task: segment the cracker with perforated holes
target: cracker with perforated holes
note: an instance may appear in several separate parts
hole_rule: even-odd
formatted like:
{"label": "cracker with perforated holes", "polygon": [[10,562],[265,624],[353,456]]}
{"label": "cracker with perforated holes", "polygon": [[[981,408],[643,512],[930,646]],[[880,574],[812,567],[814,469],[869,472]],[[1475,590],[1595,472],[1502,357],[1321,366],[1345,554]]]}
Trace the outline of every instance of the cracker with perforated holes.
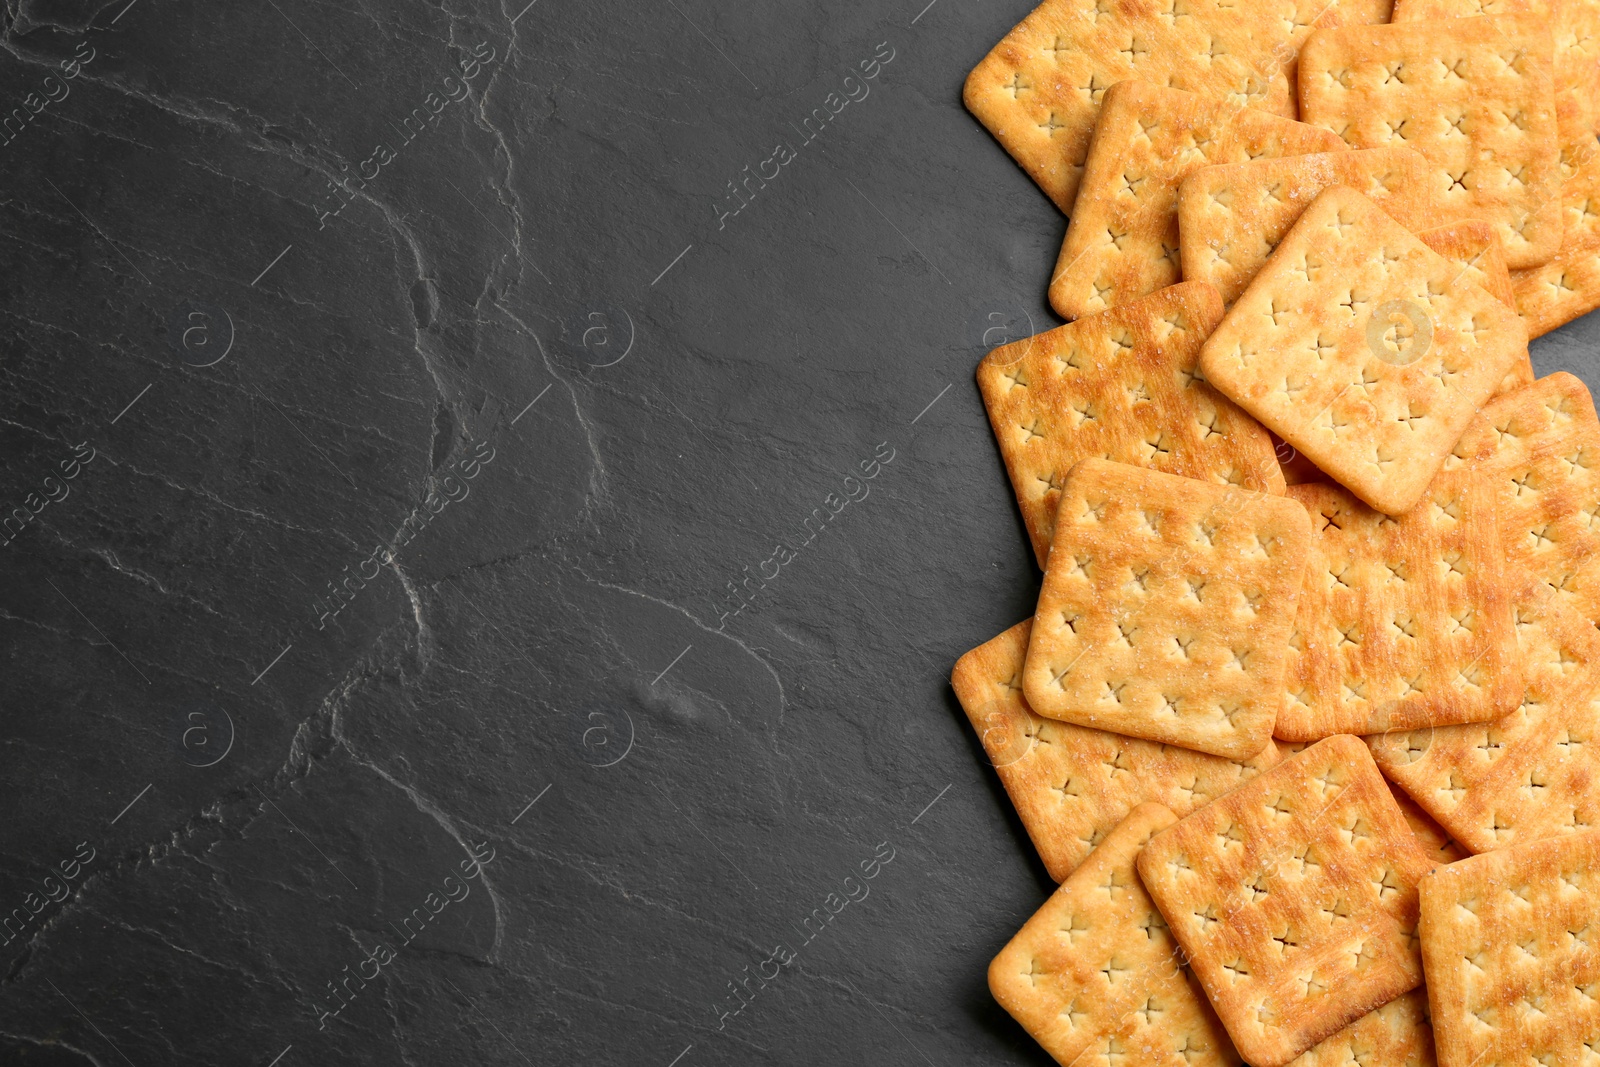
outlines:
{"label": "cracker with perforated holes", "polygon": [[[1425,810],[1420,807],[1403,789],[1391,788],[1391,794],[1424,852],[1437,865],[1453,862],[1470,854]],[[1280,740],[1277,747],[1280,758],[1287,758],[1308,748],[1313,742],[1292,742]]]}
{"label": "cracker with perforated holes", "polygon": [[1354,737],[1342,734],[1309,747],[1154,836],[1138,857],[1138,871],[1242,1056],[1256,1067],[1280,1067],[1368,1013],[1421,984],[1422,972],[1415,942],[1416,881],[1430,866],[1365,747]]}
{"label": "cracker with perforated holes", "polygon": [[1299,77],[1300,118],[1329,128],[1353,148],[1400,146],[1418,149],[1435,167],[1427,189],[1453,216],[1481,218],[1496,225],[1510,268],[1531,267],[1550,260],[1561,244],[1559,141],[1552,72],[1553,54],[1550,31],[1539,18],[1527,16],[1499,16],[1380,26],[1344,27],[1315,32],[1301,53]]}
{"label": "cracker with perforated holes", "polygon": [[1576,376],[1559,371],[1517,391],[1499,396],[1485,406],[1458,443],[1449,466],[1454,469],[1477,464],[1487,471],[1499,491],[1498,510],[1508,564],[1556,595],[1558,600],[1586,618],[1600,619],[1600,421],[1588,389]]}
{"label": "cracker with perforated holes", "polygon": [[1366,734],[1425,726],[1491,721],[1513,710],[1522,696],[1521,670],[1515,654],[1512,609],[1520,578],[1503,563],[1495,485],[1487,473],[1470,468],[1438,474],[1417,506],[1398,518],[1373,510],[1341,487],[1321,482],[1290,486],[1286,495],[1304,505],[1311,518],[1313,533],[1290,648],[1287,687],[1289,695],[1277,720],[1275,735],[1298,742],[1344,733]]}
{"label": "cracker with perforated holes", "polygon": [[1387,213],[1408,227],[1432,228],[1445,222],[1429,193],[1429,163],[1417,152],[1404,148],[1383,148],[1354,151],[1322,152],[1205,167],[1190,172],[1181,182],[1177,198],[1183,278],[1211,283],[1230,306],[1239,297],[1305,209],[1325,189],[1342,184],[1363,193]]}
{"label": "cracker with perforated holes", "polygon": [[1434,870],[1419,883],[1422,943],[1439,1067],[1471,1067],[1476,1064],[1554,1067],[1595,1063],[1600,1053],[1600,832],[1593,831],[1501,849]]}
{"label": "cracker with perforated holes", "polygon": [[[1457,220],[1440,225],[1440,212],[1428,192],[1428,161],[1409,148],[1380,148],[1340,152],[1304,154],[1199,168],[1188,173],[1180,185],[1178,195],[1179,236],[1184,278],[1212,283],[1229,305],[1241,294],[1315,195],[1334,185],[1346,185],[1364,194],[1395,220],[1413,231],[1426,246],[1463,268],[1465,278],[1515,308],[1510,276],[1495,228],[1480,220]],[[1503,392],[1534,379],[1526,352],[1499,387]]]}
{"label": "cracker with perforated holes", "polygon": [[1550,262],[1538,267],[1517,271],[1512,274],[1515,303],[1528,326],[1530,336],[1537,337],[1600,307],[1600,147],[1592,136],[1566,154],[1565,165],[1569,171],[1561,187],[1565,229],[1561,248]]}
{"label": "cracker with perforated holes", "polygon": [[1324,190],[1294,225],[1203,346],[1200,363],[1207,380],[1372,507],[1391,514],[1405,513],[1418,501],[1471,418],[1527,348],[1526,330],[1515,312],[1463,276],[1462,270],[1431,250],[1361,194],[1344,186]]}
{"label": "cracker with perforated holes", "polygon": [[1554,48],[1554,82],[1558,108],[1572,110],[1571,121],[1592,132],[1600,121],[1600,5],[1593,0],[1394,0],[1391,22],[1399,23],[1491,15],[1533,15],[1545,21],[1552,29]]}
{"label": "cracker with perforated holes", "polygon": [[969,74],[962,93],[966,106],[1066,214],[1072,211],[1089,144],[1105,91],[1118,82],[1135,77],[1159,86],[1190,91],[1291,118],[1296,112],[1293,82],[1295,53],[1313,26],[1388,20],[1386,0],[1046,0],[1017,25]]}
{"label": "cracker with perforated holes", "polygon": [[[1418,232],[1418,239],[1447,260],[1462,267],[1462,278],[1479,286],[1509,307],[1516,308],[1510,273],[1505,263],[1502,245],[1494,226],[1481,220],[1469,219]],[[1526,347],[1494,391],[1497,395],[1531,383],[1535,378],[1529,353]]]}
{"label": "cracker with perforated holes", "polygon": [[[1477,285],[1513,309],[1517,308],[1510,272],[1506,265],[1503,248],[1494,225],[1477,219],[1466,219],[1416,233],[1420,241],[1447,260],[1461,267],[1463,279]],[[1535,378],[1529,351],[1525,348],[1495,390],[1495,396],[1533,382]]]}
{"label": "cracker with perforated holes", "polygon": [[1447,260],[1460,266],[1464,278],[1489,292],[1507,306],[1515,306],[1511,286],[1510,272],[1505,263],[1503,249],[1493,226],[1477,218],[1448,223],[1438,227],[1415,232],[1419,240]]}
{"label": "cracker with perforated holes", "polygon": [[1123,1067],[1178,1063],[1199,1067],[1239,1064],[1239,1059],[1201,991],[1183,967],[1166,924],[1151,903],[1134,871],[1135,857],[1152,834],[1174,823],[1173,814],[1155,803],[1136,807],[993,959],[987,975],[992,995],[1059,1064],[1087,1067],[1103,1061]]}
{"label": "cracker with perforated holes", "polygon": [[1369,1013],[1323,1041],[1291,1062],[1290,1067],[1435,1067],[1434,1042],[1428,1016],[1427,996],[1423,990],[1414,990]]}
{"label": "cracker with perforated holes", "polygon": [[[1382,148],[1337,152],[1301,154],[1199,168],[1189,172],[1178,188],[1179,238],[1183,277],[1215,285],[1227,305],[1237,299],[1314,197],[1331,186],[1346,185],[1364,194],[1395,220],[1413,231],[1425,245],[1464,270],[1463,278],[1481,286],[1509,306],[1516,307],[1503,250],[1492,225],[1479,220],[1457,220],[1440,225],[1439,211],[1428,191],[1428,161],[1407,148]],[[1526,351],[1498,388],[1502,392],[1534,380]],[[1290,482],[1310,479],[1296,476]]]}
{"label": "cracker with perforated holes", "polygon": [[1330,131],[1204,96],[1132,80],[1115,85],[1107,91],[1087,154],[1082,180],[1049,289],[1051,307],[1069,321],[1145,295],[1179,280],[1179,230],[1176,200],[1178,184],[1186,174],[1204,165],[1344,149],[1341,140]]}
{"label": "cracker with perforated holes", "polygon": [[1060,883],[1077,867],[1104,836],[1141,803],[1158,802],[1180,817],[1276,763],[1279,755],[1273,743],[1246,763],[1045,718],[1034,714],[1022,694],[1022,672],[1032,620],[1022,622],[961,657],[952,672],[951,684],[1050,876]]}
{"label": "cracker with perforated holes", "polygon": [[1525,673],[1522,706],[1495,723],[1393,733],[1368,739],[1386,777],[1407,792],[1465,847],[1477,853],[1590,825],[1600,827],[1600,738],[1595,719],[1600,692],[1600,635],[1590,620],[1600,619],[1600,424],[1586,386],[1572,375],[1557,373],[1489,402],[1459,443],[1451,467],[1477,466],[1487,471],[1497,488],[1502,541],[1508,565],[1526,583],[1514,609],[1517,655]]}
{"label": "cracker with perforated holes", "polygon": [[993,350],[980,364],[976,376],[1039,566],[1043,568],[1049,549],[1062,480],[1073,464],[1085,457],[1100,457],[1281,495],[1283,480],[1264,429],[1201,379],[1198,368],[1200,345],[1222,316],[1219,300],[1208,285],[1184,283],[1096,315]]}
{"label": "cracker with perforated holes", "polygon": [[1063,488],[1055,536],[1038,602],[1023,672],[1024,695],[1040,715],[1241,760],[1254,757],[1267,746],[1282,700],[1286,648],[1311,530],[1304,508],[1282,497],[1221,486],[1122,464],[1087,458],[1070,470]]}
{"label": "cracker with perforated holes", "polygon": [[1600,711],[1600,640],[1593,625],[1545,595],[1518,610],[1519,652],[1527,662],[1524,700],[1513,713],[1494,723],[1427,729],[1375,736],[1367,739],[1385,775],[1418,802],[1459,844],[1476,853],[1600,825],[1600,797],[1593,788],[1600,779],[1600,735],[1595,718]]}

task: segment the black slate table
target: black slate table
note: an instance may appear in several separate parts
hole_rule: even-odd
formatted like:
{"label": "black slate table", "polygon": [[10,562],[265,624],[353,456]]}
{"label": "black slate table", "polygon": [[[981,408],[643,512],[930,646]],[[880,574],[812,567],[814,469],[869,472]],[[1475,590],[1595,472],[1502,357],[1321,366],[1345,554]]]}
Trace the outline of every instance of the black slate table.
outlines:
{"label": "black slate table", "polygon": [[[1051,888],[945,682],[956,656],[1029,614],[1038,579],[971,375],[986,347],[1055,324],[1042,299],[1065,221],[959,105],[962,76],[1029,5],[965,0],[865,4],[457,4],[19,0],[5,11],[0,194],[4,543],[0,1059],[5,1064],[777,1064],[1047,1062],[986,993],[986,962]],[[1600,322],[1590,319],[1536,343],[1535,368],[1596,378]]]}

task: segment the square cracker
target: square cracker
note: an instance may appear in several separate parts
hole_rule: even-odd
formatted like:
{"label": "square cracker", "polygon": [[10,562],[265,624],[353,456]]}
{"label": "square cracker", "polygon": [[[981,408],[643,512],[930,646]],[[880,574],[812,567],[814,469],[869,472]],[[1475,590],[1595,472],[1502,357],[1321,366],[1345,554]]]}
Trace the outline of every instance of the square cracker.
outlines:
{"label": "square cracker", "polygon": [[1591,704],[1600,694],[1600,637],[1591,621],[1600,617],[1600,421],[1584,384],[1569,374],[1559,373],[1491,401],[1463,436],[1448,467],[1480,466],[1497,485],[1502,541],[1509,569],[1524,576],[1515,611],[1517,654],[1525,673],[1523,703],[1513,713],[1493,724],[1418,730],[1368,739],[1379,765],[1460,843],[1475,853],[1591,825],[1600,827],[1600,798],[1592,787],[1600,778],[1600,733]]}
{"label": "square cracker", "polygon": [[1314,740],[1340,733],[1364,734],[1497,719],[1517,707],[1522,695],[1521,670],[1514,651],[1513,605],[1518,579],[1503,563],[1497,508],[1497,486],[1485,472],[1469,469],[1440,472],[1417,507],[1397,518],[1372,510],[1341,487],[1321,482],[1291,486],[1286,495],[1304,505],[1311,518],[1313,533],[1290,649],[1286,699],[1274,733],[1290,741]]}
{"label": "square cracker", "polygon": [[1203,380],[1198,369],[1200,345],[1221,318],[1220,302],[1209,286],[1185,283],[1103,313],[992,350],[977,369],[977,380],[1039,564],[1043,568],[1049,549],[1062,480],[1079,458],[1100,457],[1202,479],[1280,494],[1284,485],[1266,431]]}
{"label": "square cracker", "polygon": [[1266,747],[1282,701],[1286,649],[1311,529],[1304,508],[1286,499],[1090,458],[1075,466],[1066,479],[1023,672],[1024,694],[1037,714],[1241,760],[1254,757]]}
{"label": "square cracker", "polygon": [[1311,36],[1300,56],[1299,87],[1301,118],[1334,130],[1354,149],[1401,145],[1419,150],[1436,168],[1428,189],[1454,216],[1481,218],[1496,224],[1511,268],[1535,266],[1550,259],[1560,246],[1562,229],[1559,200],[1559,139],[1553,86],[1551,34],[1541,19],[1529,16],[1502,16],[1323,30]]}
{"label": "square cracker", "polygon": [[1242,763],[1184,749],[1044,718],[1033,713],[1022,694],[1022,672],[1032,620],[1022,622],[961,657],[952,672],[951,684],[1051,878],[1062,882],[1121,820],[1143,802],[1158,802],[1180,817],[1278,762],[1278,749],[1271,743],[1250,761]]}
{"label": "square cracker", "polygon": [[1156,804],[1143,804],[1134,809],[1056,891],[991,962],[987,977],[993,997],[1062,1065],[1140,1067],[1178,1063],[1201,1067],[1239,1064],[1238,1057],[1211,1008],[1177,956],[1171,935],[1134,872],[1135,857],[1152,834],[1174,823],[1173,814]]}
{"label": "square cracker", "polygon": [[1566,163],[1569,172],[1563,183],[1561,196],[1565,229],[1561,248],[1548,264],[1512,273],[1515,302],[1534,338],[1600,307],[1600,147],[1592,136],[1567,154]]}
{"label": "square cracker", "polygon": [[1343,143],[1331,131],[1182,90],[1162,88],[1140,81],[1125,81],[1107,90],[1087,155],[1082,180],[1049,289],[1050,305],[1066,319],[1075,319],[1145,295],[1179,280],[1179,227],[1176,206],[1178,184],[1186,173],[1205,165],[1344,149]]}
{"label": "square cracker", "polygon": [[1490,396],[1526,348],[1526,331],[1516,313],[1462,276],[1462,270],[1435,253],[1359,193],[1343,186],[1326,189],[1305,211],[1202,348],[1201,363],[1206,379],[1369,505],[1392,515],[1408,511],[1420,498],[1478,407]]}
{"label": "square cracker", "polygon": [[1554,43],[1554,81],[1558,109],[1570,113],[1573,125],[1593,132],[1600,121],[1600,5],[1593,0],[1395,0],[1391,21],[1397,23],[1492,15],[1535,15],[1551,27]]}
{"label": "square cracker", "polygon": [[1178,212],[1183,276],[1188,280],[1210,282],[1229,306],[1239,297],[1305,209],[1325,189],[1343,184],[1365,194],[1389,215],[1407,226],[1435,227],[1446,222],[1430,194],[1430,164],[1418,153],[1403,146],[1353,151],[1324,152],[1205,167],[1188,173],[1178,189]]}
{"label": "square cracker", "polygon": [[1422,970],[1415,942],[1416,882],[1430,865],[1361,741],[1343,734],[1311,746],[1156,835],[1138,857],[1138,871],[1242,1056],[1256,1067],[1279,1067],[1368,1013],[1421,984]]}
{"label": "square cracker", "polygon": [[1419,886],[1422,948],[1440,1067],[1470,1067],[1475,1064],[1561,1067],[1593,1063],[1600,1054],[1600,857],[1600,832],[1593,831],[1507,848],[1442,867],[1423,878]]}
{"label": "square cracker", "polygon": [[1323,1041],[1291,1062],[1290,1067],[1419,1067],[1435,1067],[1433,1035],[1429,1020],[1426,994],[1421,990],[1414,990],[1369,1013]]}
{"label": "square cracker", "polygon": [[1017,25],[969,74],[962,93],[965,104],[1064,213],[1072,213],[1086,154],[1105,91],[1115,83],[1134,77],[1160,86],[1190,91],[1291,118],[1297,113],[1292,82],[1296,50],[1313,28],[1351,21],[1387,21],[1387,0],[1091,0],[1046,0]]}

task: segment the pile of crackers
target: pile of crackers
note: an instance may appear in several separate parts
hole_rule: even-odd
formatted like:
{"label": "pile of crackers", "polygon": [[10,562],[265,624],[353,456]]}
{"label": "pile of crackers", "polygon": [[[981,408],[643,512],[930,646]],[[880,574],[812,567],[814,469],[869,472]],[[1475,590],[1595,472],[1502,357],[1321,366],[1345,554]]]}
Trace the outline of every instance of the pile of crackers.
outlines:
{"label": "pile of crackers", "polygon": [[1048,298],[1069,324],[990,351],[976,375],[1043,579],[1035,614],[960,659],[951,683],[1057,889],[991,963],[988,983],[999,1002],[1063,1065],[1557,1067],[1600,1063],[1600,420],[1584,383],[1563,372],[1534,380],[1527,342],[1600,304],[1600,0],[1045,0],[967,78],[965,102],[1070,219]]}

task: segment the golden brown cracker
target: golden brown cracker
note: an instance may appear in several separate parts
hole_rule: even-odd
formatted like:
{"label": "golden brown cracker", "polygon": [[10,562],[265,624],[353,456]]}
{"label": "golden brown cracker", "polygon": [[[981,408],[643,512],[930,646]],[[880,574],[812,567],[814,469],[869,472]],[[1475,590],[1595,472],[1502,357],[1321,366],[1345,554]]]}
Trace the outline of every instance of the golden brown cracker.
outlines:
{"label": "golden brown cracker", "polygon": [[1518,609],[1519,653],[1525,661],[1526,688],[1522,705],[1495,723],[1425,729],[1377,736],[1367,739],[1386,776],[1415,799],[1461,845],[1475,853],[1600,825],[1600,799],[1593,786],[1600,777],[1600,732],[1596,731],[1594,703],[1600,699],[1600,641],[1592,625],[1546,596]]}
{"label": "golden brown cracker", "polygon": [[1600,780],[1600,736],[1591,737],[1595,722],[1591,702],[1600,696],[1600,635],[1591,621],[1600,617],[1600,424],[1586,386],[1569,374],[1555,374],[1489,402],[1457,446],[1452,469],[1479,466],[1497,485],[1502,542],[1512,572],[1522,574],[1524,587],[1514,611],[1518,658],[1525,672],[1522,704],[1496,723],[1395,733],[1368,739],[1384,774],[1406,791],[1460,843],[1476,853],[1600,822],[1600,803],[1592,784]]}
{"label": "golden brown cracker", "polygon": [[1600,4],[1592,0],[1395,0],[1391,21],[1397,23],[1492,15],[1531,15],[1545,21],[1552,31],[1554,47],[1554,84],[1559,108],[1571,108],[1574,122],[1591,131],[1600,123]]}
{"label": "golden brown cracker", "polygon": [[[1469,219],[1418,232],[1418,239],[1447,260],[1462,267],[1462,278],[1483,288],[1509,307],[1517,308],[1510,272],[1506,266],[1502,247],[1494,227],[1481,220]],[[1530,383],[1535,379],[1529,354],[1525,346],[1520,358],[1512,366],[1495,391],[1497,395]]]}
{"label": "golden brown cracker", "polygon": [[[1407,148],[1380,148],[1355,151],[1294,155],[1243,163],[1197,168],[1185,177],[1179,188],[1180,244],[1185,278],[1212,283],[1229,305],[1239,296],[1308,204],[1326,188],[1342,184],[1360,191],[1437,253],[1463,268],[1463,277],[1483,287],[1509,306],[1515,307],[1509,272],[1494,227],[1480,220],[1458,220],[1440,224],[1438,207],[1428,193],[1427,160]],[[1526,354],[1502,383],[1501,392],[1534,379]],[[1311,480],[1303,475],[1289,482]]]}
{"label": "golden brown cracker", "polygon": [[1066,480],[1023,673],[1024,692],[1035,713],[1240,760],[1256,756],[1266,746],[1282,700],[1286,650],[1310,529],[1304,509],[1284,498],[1089,458],[1074,466]]}
{"label": "golden brown cracker", "polygon": [[1567,153],[1568,176],[1563,180],[1561,195],[1565,227],[1562,245],[1552,261],[1541,266],[1512,273],[1515,304],[1527,324],[1530,336],[1537,337],[1600,307],[1600,147],[1591,136]]}
{"label": "golden brown cracker", "polygon": [[1496,391],[1495,396],[1503,395],[1532,383],[1536,378],[1531,362],[1531,357],[1526,351],[1502,380]]}
{"label": "golden brown cracker", "polygon": [[1043,718],[1032,711],[1022,694],[1022,673],[1032,621],[1028,619],[962,656],[952,672],[951,684],[1051,878],[1062,882],[1121,820],[1143,802],[1158,802],[1180,817],[1278,762],[1277,746],[1270,744],[1253,759],[1242,763],[1181,748]]}
{"label": "golden brown cracker", "polygon": [[1107,90],[1087,155],[1078,195],[1048,291],[1051,307],[1068,320],[1095,313],[1177,282],[1180,277],[1177,190],[1182,177],[1200,166],[1344,149],[1342,141],[1330,131],[1202,95],[1130,79]]}
{"label": "golden brown cracker", "polygon": [[1357,189],[1407,228],[1433,228],[1445,222],[1430,193],[1431,166],[1418,152],[1401,147],[1324,152],[1205,167],[1189,172],[1179,186],[1178,209],[1183,276],[1188,280],[1210,282],[1229,306],[1238,298],[1307,206],[1324,190],[1339,184]]}
{"label": "golden brown cracker", "polygon": [[1421,990],[1414,990],[1369,1013],[1318,1044],[1291,1062],[1290,1067],[1436,1067],[1432,1029],[1429,1023],[1426,993]]}
{"label": "golden brown cracker", "polygon": [[1555,603],[1555,597],[1544,597],[1518,609],[1518,647],[1526,662],[1526,692],[1521,706],[1502,720],[1470,726],[1446,726],[1371,737],[1368,741],[1387,778],[1407,792],[1458,842],[1474,853],[1600,825],[1600,800],[1593,787],[1600,774],[1600,736],[1593,702],[1600,698],[1600,641],[1592,624]]}
{"label": "golden brown cracker", "polygon": [[1534,267],[1552,258],[1561,244],[1559,137],[1552,75],[1553,51],[1549,28],[1537,17],[1511,15],[1322,30],[1313,35],[1302,52],[1299,76],[1301,118],[1334,130],[1353,148],[1403,146],[1419,150],[1436,168],[1428,190],[1453,216],[1481,218],[1496,225],[1510,268]]}
{"label": "golden brown cracker", "polygon": [[1496,482],[1503,544],[1510,566],[1581,618],[1600,619],[1600,422],[1587,386],[1575,376],[1560,372],[1493,400],[1475,418],[1455,449],[1461,467],[1477,464]]}
{"label": "golden brown cracker", "polygon": [[1463,278],[1481,287],[1509,306],[1514,306],[1510,276],[1497,233],[1490,224],[1478,219],[1468,219],[1421,231],[1416,234],[1424,244],[1444,258],[1461,266]]}
{"label": "golden brown cracker", "polygon": [[1040,567],[1048,553],[1062,481],[1073,464],[1085,457],[1101,457],[1203,479],[1281,494],[1282,482],[1265,430],[1205,382],[1197,370],[1200,345],[1222,316],[1220,303],[1209,285],[1184,283],[1102,313],[992,350],[979,366],[977,380]]}
{"label": "golden brown cracker", "polygon": [[1392,515],[1408,511],[1419,499],[1478,407],[1489,397],[1526,347],[1526,331],[1517,315],[1354,190],[1336,186],[1325,191],[1308,207],[1202,348],[1201,363],[1206,379],[1369,505]]}
{"label": "golden brown cracker", "polygon": [[1420,881],[1421,938],[1439,1067],[1470,1067],[1480,1064],[1556,1067],[1593,1063],[1600,1055],[1600,840],[1600,832],[1590,831],[1501,849],[1439,868]]}
{"label": "golden brown cracker", "polygon": [[1325,483],[1290,486],[1286,494],[1307,508],[1313,531],[1289,654],[1288,694],[1274,729],[1277,737],[1306,742],[1340,733],[1362,734],[1496,719],[1516,708],[1523,690],[1511,622],[1518,580],[1504,564],[1497,513],[1497,487],[1486,472],[1467,469],[1437,474],[1418,506],[1398,518],[1372,510],[1340,486]]}
{"label": "golden brown cracker", "polygon": [[1313,27],[1356,21],[1387,21],[1388,0],[1046,0],[1019,24],[969,73],[962,96],[967,107],[1065,213],[1071,214],[1091,136],[1106,89],[1134,77],[1158,86],[1189,91],[1291,118],[1295,116],[1293,77],[1297,50]]}
{"label": "golden brown cracker", "polygon": [[1107,1062],[1122,1067],[1182,1063],[1203,1067],[1238,1064],[1239,1060],[1212,1010],[1178,958],[1172,937],[1135,873],[1135,856],[1153,833],[1174,823],[1174,814],[1154,803],[1136,807],[1036,912],[990,964],[987,981],[995,998],[1059,1064],[1086,1067]]}
{"label": "golden brown cracker", "polygon": [[1422,971],[1415,943],[1416,881],[1430,866],[1361,741],[1344,734],[1315,744],[1154,836],[1138,858],[1138,871],[1242,1056],[1255,1067],[1279,1067],[1422,982]]}

